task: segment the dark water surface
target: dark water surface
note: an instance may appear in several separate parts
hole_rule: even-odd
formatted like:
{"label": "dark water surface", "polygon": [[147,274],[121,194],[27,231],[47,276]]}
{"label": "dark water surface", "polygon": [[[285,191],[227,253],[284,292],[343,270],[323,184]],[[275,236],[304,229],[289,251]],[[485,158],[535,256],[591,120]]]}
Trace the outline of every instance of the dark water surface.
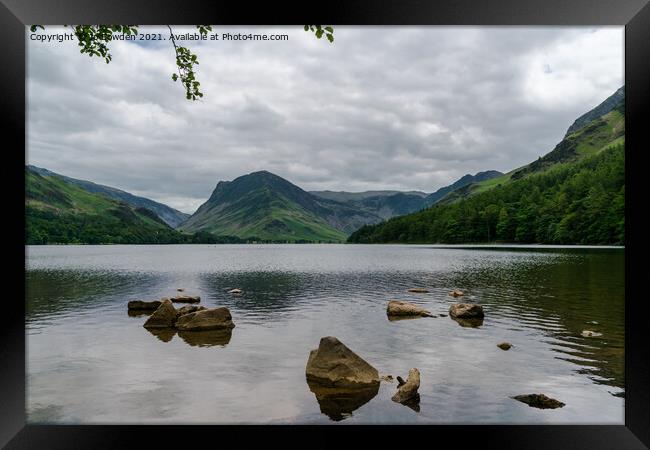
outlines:
{"label": "dark water surface", "polygon": [[[27,250],[27,410],[29,423],[529,423],[623,424],[624,414],[624,249],[570,248],[486,248],[385,245],[181,245],[177,246],[30,246]],[[310,350],[316,348],[322,336],[335,336],[382,373],[405,377],[414,366],[421,372],[420,411],[390,401],[397,383],[381,382],[378,392],[339,401],[318,401],[305,380],[305,367]],[[236,325],[231,334],[151,332],[142,327],[147,315],[129,315],[125,304],[132,299],[152,299],[175,295],[177,287],[201,297],[201,305],[229,307]],[[456,300],[447,294],[455,287],[467,292],[457,300],[481,303],[487,316],[479,327],[465,327],[445,315]],[[391,298],[422,304],[438,317],[388,321],[385,308]],[[543,410],[530,407],[510,397],[540,392],[566,403],[563,408]],[[413,287],[425,287],[431,292],[417,295],[405,291]],[[514,345],[509,351],[500,350],[495,344],[506,340]],[[583,329],[603,333],[598,337],[582,337]],[[245,291],[237,297],[226,292],[234,287]]]}

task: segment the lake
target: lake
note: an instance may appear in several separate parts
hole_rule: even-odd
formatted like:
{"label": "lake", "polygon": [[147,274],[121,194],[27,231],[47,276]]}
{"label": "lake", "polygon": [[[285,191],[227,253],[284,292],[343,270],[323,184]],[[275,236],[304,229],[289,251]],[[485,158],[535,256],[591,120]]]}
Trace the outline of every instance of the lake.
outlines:
{"label": "lake", "polygon": [[[205,423],[351,424],[392,423],[445,424],[624,424],[624,248],[500,247],[463,247],[412,245],[287,245],[35,246],[27,246],[26,275],[27,406],[28,423],[84,424]],[[352,406],[321,405],[305,380],[305,368],[309,354],[323,336],[334,336],[382,373],[405,378],[410,368],[417,367],[421,375],[419,412],[391,400],[398,384],[382,382],[376,395],[362,399]],[[201,298],[201,306],[230,308],[235,326],[231,334],[149,331],[142,326],[147,315],[128,315],[127,302],[134,299],[152,300],[176,295],[178,287]],[[389,321],[386,314],[387,302],[394,298],[422,305],[438,317]],[[459,301],[480,303],[486,312],[480,326],[464,326],[447,316],[451,304]],[[536,409],[511,398],[518,394],[543,393],[567,404],[559,409]],[[466,292],[456,300],[448,294],[454,287]],[[514,346],[506,352],[496,346],[503,340]],[[582,330],[597,331],[602,336],[582,337]],[[407,293],[413,287],[427,288],[429,293]],[[245,291],[240,296],[227,293],[233,287]]]}

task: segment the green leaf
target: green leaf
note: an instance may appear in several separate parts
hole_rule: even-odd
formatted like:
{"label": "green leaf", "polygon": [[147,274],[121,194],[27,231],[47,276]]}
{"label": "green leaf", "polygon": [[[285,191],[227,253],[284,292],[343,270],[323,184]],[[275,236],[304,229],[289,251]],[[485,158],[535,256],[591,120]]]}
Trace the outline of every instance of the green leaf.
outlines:
{"label": "green leaf", "polygon": [[330,43],[332,43],[334,40],[334,38],[332,34],[327,34],[326,36]]}
{"label": "green leaf", "polygon": [[[304,25],[304,29],[305,31],[309,31],[309,27],[308,25]],[[32,31],[34,31],[33,29]]]}
{"label": "green leaf", "polygon": [[322,36],[324,32],[322,32],[324,31],[319,29],[319,30],[315,31],[317,32],[315,33],[317,38],[320,39]]}
{"label": "green leaf", "polygon": [[333,33],[333,28],[330,26],[323,28],[330,33]]}

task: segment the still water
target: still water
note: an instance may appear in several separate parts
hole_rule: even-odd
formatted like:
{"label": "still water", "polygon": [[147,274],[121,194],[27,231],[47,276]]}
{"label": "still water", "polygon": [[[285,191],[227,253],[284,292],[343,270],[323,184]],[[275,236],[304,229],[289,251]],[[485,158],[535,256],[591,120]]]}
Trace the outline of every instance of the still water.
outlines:
{"label": "still water", "polygon": [[[312,423],[533,424],[538,423],[623,424],[624,416],[624,250],[584,248],[489,248],[383,245],[229,245],[117,246],[31,246],[27,248],[27,411],[29,423],[101,424],[188,423]],[[405,377],[412,366],[420,369],[420,412],[391,401],[397,383],[382,382],[376,395],[334,412],[331,405],[320,405],[304,378],[308,356],[323,336],[335,336],[382,373]],[[236,325],[231,334],[151,332],[142,326],[147,315],[128,315],[126,303],[134,299],[151,300],[175,295],[177,287],[201,298],[201,306],[228,306]],[[456,300],[481,303],[486,317],[479,327],[465,327],[445,315]],[[385,308],[391,298],[422,304],[438,317],[388,321]],[[535,409],[510,397],[538,392],[566,403],[562,409]],[[456,287],[467,293],[457,300],[447,294]],[[429,293],[416,294],[405,292],[412,287],[428,288]],[[495,346],[504,340],[514,345],[508,352]],[[598,337],[582,337],[583,329],[603,333]],[[226,292],[235,287],[245,292],[236,296]]]}

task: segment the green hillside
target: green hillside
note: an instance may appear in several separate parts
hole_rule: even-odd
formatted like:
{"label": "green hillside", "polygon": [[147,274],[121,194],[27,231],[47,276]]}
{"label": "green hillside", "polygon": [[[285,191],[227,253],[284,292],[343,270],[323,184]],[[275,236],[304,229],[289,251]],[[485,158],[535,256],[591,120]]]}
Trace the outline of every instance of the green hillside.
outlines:
{"label": "green hillside", "polygon": [[179,242],[184,238],[168,226],[153,212],[144,208],[133,208],[125,203],[114,200],[104,195],[89,192],[80,187],[56,177],[44,177],[26,167],[26,195],[25,199],[26,217],[26,244],[83,243],[93,244],[106,243],[160,243]]}
{"label": "green hillside", "polygon": [[424,211],[395,218],[379,224],[364,226],[351,235],[348,242],[363,243],[390,242],[421,243],[458,243],[505,242],[559,244],[624,244],[624,194],[625,188],[624,165],[624,98],[604,111],[601,103],[596,109],[605,113],[569,133],[552,151],[532,163],[495,178],[464,186],[448,194],[432,207]]}
{"label": "green hillside", "polygon": [[625,158],[624,146],[620,144],[574,163],[559,164],[545,171],[491,189],[451,203],[435,206],[422,212],[395,218],[381,224],[364,226],[350,236],[348,242],[359,243],[453,243],[507,242],[553,244],[624,244],[625,176],[624,172]]}

